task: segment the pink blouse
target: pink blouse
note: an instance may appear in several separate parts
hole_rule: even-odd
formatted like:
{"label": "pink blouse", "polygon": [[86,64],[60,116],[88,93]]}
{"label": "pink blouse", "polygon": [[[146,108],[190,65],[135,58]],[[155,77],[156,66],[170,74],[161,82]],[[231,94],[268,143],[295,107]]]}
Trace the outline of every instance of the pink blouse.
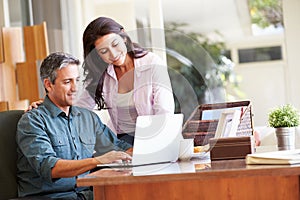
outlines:
{"label": "pink blouse", "polygon": [[[173,94],[167,67],[163,62],[156,54],[150,52],[142,58],[134,59],[135,70],[134,75],[134,88],[133,92],[134,94],[133,98],[134,102],[138,115],[151,115],[167,113],[174,113],[174,107],[175,109]],[[103,94],[105,102],[108,108],[111,108],[108,110],[113,126],[115,127],[118,122],[118,115],[116,101],[118,89],[118,83],[115,71],[114,70],[113,65],[109,65],[106,72],[104,80],[103,89]],[[93,109],[96,105],[94,100],[85,89],[81,95],[75,105],[91,109]],[[114,130],[115,128],[110,127]]]}

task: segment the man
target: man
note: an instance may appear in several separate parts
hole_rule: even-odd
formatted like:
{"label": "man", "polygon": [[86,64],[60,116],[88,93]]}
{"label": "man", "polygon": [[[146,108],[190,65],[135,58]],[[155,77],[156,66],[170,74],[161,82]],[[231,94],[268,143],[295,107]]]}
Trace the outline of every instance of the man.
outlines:
{"label": "man", "polygon": [[[79,80],[78,60],[70,55],[63,53],[53,53],[44,60],[41,66],[40,73],[40,77],[43,82],[46,93],[45,101],[37,108],[27,112],[23,115],[18,124],[16,139],[18,146],[18,165],[17,163],[18,188],[19,196],[39,196],[48,197],[56,199],[92,199],[92,192],[87,188],[80,188],[76,187],[76,178],[85,175],[99,164],[131,159],[130,155],[125,152],[132,153],[132,147],[127,143],[117,139],[114,133],[102,123],[96,114],[89,110],[77,107],[72,105],[75,99],[77,91],[77,83]],[[93,157],[94,151],[97,156]]]}

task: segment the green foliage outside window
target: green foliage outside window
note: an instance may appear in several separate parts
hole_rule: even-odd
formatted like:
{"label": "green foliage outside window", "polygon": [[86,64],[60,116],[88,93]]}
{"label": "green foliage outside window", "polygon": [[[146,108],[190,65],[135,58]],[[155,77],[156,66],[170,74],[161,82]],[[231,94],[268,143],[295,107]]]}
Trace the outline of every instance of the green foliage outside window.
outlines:
{"label": "green foliage outside window", "polygon": [[282,4],[282,0],[248,0],[249,4],[250,11],[252,23],[257,25],[262,28],[265,28],[271,25],[274,25],[275,27],[279,26],[283,26],[283,19]]}
{"label": "green foliage outside window", "polygon": [[[237,93],[234,95],[239,96],[243,94],[238,89],[238,82],[233,70],[233,64],[229,59],[222,55],[226,49],[225,42],[213,41],[202,34],[193,32],[187,32],[182,29],[187,25],[185,24],[172,23],[165,24],[165,33],[167,52],[167,58],[168,66],[183,76],[189,83],[197,97],[198,104],[207,103],[215,103],[213,102],[207,102],[207,94],[212,91],[221,91],[218,89],[227,89],[229,85]],[[189,96],[187,96],[187,92],[183,84],[180,84],[176,77],[172,77],[173,87],[181,98],[183,95],[186,99],[184,105],[189,104]],[[222,98],[220,95],[216,98],[218,102],[233,99],[228,99],[225,92]]]}

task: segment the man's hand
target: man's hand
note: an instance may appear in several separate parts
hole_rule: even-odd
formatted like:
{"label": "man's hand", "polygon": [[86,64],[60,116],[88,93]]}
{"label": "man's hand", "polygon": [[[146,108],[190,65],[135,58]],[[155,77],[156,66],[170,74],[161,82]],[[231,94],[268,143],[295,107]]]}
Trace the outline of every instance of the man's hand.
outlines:
{"label": "man's hand", "polygon": [[131,156],[132,156],[133,152],[133,148],[130,148],[125,151],[125,152]]}
{"label": "man's hand", "polygon": [[106,164],[116,162],[124,161],[128,161],[132,159],[130,155],[124,152],[120,151],[111,151],[107,153],[100,156],[95,157],[95,158],[99,163],[100,164]]}

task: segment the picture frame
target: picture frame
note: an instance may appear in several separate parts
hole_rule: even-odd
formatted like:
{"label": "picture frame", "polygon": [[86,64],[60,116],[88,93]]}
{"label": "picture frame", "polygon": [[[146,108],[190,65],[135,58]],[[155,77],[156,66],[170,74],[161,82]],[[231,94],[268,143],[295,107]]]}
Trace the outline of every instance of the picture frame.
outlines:
{"label": "picture frame", "polygon": [[221,114],[218,123],[215,135],[215,138],[231,137],[235,137],[237,136],[237,132],[241,117],[241,111],[239,110],[224,110]]}

